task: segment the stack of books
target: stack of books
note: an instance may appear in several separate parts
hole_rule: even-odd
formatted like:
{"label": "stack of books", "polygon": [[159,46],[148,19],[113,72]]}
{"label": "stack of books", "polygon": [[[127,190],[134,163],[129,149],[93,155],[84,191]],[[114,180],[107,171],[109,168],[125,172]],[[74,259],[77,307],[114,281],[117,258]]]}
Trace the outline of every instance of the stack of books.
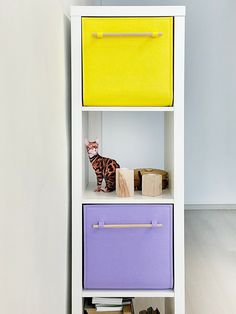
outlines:
{"label": "stack of books", "polygon": [[92,314],[100,312],[100,313],[115,314],[133,314],[132,298],[109,298],[95,297],[91,299],[89,298],[85,298],[84,309],[87,314]]}

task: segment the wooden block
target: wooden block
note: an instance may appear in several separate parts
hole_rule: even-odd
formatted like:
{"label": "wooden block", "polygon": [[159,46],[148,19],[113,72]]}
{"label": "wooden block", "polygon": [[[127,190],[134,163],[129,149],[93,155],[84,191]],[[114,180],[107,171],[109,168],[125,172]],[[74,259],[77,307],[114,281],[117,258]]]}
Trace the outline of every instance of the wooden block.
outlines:
{"label": "wooden block", "polygon": [[134,170],[130,170],[126,168],[117,168],[116,171],[116,192],[117,196],[122,197],[130,197],[134,196]]}
{"label": "wooden block", "polygon": [[142,175],[146,173],[150,173],[163,175],[162,176],[162,189],[166,189],[168,188],[169,180],[168,172],[165,171],[165,170],[149,168],[136,168],[138,169],[134,169],[134,186],[135,190],[142,190]]}
{"label": "wooden block", "polygon": [[162,176],[158,174],[155,174],[147,173],[142,175],[142,195],[147,196],[158,196],[162,194]]}

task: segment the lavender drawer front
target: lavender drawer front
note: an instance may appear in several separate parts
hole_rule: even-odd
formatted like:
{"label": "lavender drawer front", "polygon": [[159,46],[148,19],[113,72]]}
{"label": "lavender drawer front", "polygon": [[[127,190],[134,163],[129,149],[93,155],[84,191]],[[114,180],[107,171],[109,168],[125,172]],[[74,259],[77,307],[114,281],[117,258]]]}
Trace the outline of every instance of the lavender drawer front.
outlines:
{"label": "lavender drawer front", "polygon": [[[169,289],[173,288],[173,245],[172,214],[172,205],[148,205],[84,205],[84,289]],[[107,229],[103,228],[95,229],[91,226],[100,222],[107,224],[133,224],[150,223],[153,221],[164,225],[160,228],[135,228]]]}

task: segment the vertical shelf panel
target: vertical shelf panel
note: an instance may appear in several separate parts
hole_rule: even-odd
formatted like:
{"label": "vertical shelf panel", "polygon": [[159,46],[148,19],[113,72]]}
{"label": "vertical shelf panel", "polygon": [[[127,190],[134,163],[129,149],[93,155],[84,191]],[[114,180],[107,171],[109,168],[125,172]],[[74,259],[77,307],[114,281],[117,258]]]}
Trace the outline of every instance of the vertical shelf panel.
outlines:
{"label": "vertical shelf panel", "polygon": [[164,169],[168,172],[169,176],[169,189],[170,193],[174,196],[174,174],[175,176],[174,169],[174,135],[175,137],[174,130],[174,113],[165,113],[164,116]]}
{"label": "vertical shelf panel", "polygon": [[174,227],[174,245],[175,267],[175,314],[185,313],[185,290],[184,253],[184,56],[185,34],[185,17],[175,17],[175,47],[174,62],[175,66],[174,77],[175,100],[174,123],[174,168],[175,172],[174,179],[174,196],[175,200],[174,217],[175,224]]}
{"label": "vertical shelf panel", "polygon": [[82,231],[81,199],[82,195],[81,190],[82,182],[82,176],[80,175],[82,167],[83,150],[82,147],[83,144],[81,140],[82,136],[82,112],[80,106],[82,97],[81,64],[81,39],[80,41],[81,27],[80,18],[76,18],[71,21],[71,39],[72,69],[72,108],[71,112],[72,116],[71,118],[72,124],[72,198],[72,313],[75,314],[83,313],[82,298]]}

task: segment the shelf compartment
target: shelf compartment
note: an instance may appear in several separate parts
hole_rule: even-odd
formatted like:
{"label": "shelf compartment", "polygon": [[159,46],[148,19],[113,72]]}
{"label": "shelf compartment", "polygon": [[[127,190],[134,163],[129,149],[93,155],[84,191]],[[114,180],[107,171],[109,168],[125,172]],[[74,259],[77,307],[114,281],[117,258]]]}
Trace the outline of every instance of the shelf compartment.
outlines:
{"label": "shelf compartment", "polygon": [[146,197],[142,196],[140,191],[136,192],[134,197],[127,202],[131,202],[154,203],[172,203],[174,198],[174,189],[173,185],[174,179],[174,153],[173,149],[174,137],[174,111],[167,112],[149,111],[119,111],[115,112],[111,111],[82,111],[82,194],[83,202],[89,200],[112,201],[116,202],[115,197],[115,193],[97,193],[93,192],[95,188],[93,183],[96,182],[96,177],[89,160],[84,142],[85,137],[92,141],[99,138],[99,154],[116,160],[120,166],[131,169],[144,168],[153,168],[166,170],[169,175],[169,190],[163,190],[163,194],[159,197],[155,198]]}

